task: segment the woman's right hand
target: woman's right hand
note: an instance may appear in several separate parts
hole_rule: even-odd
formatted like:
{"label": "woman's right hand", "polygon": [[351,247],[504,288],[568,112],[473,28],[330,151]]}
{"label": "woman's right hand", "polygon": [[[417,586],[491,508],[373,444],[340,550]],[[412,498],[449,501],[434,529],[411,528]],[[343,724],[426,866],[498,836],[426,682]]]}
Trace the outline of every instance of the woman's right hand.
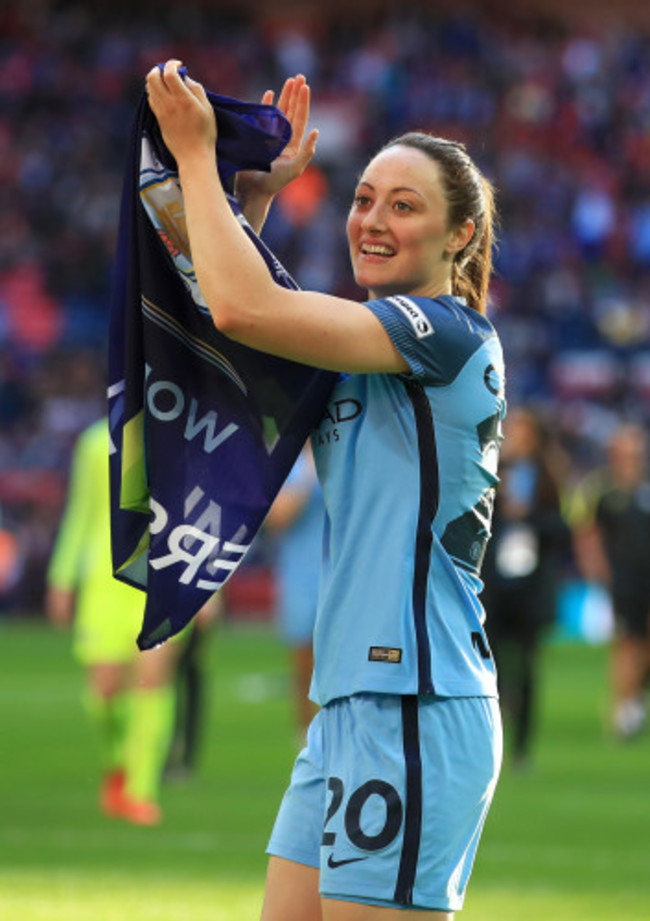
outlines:
{"label": "woman's right hand", "polygon": [[45,602],[45,609],[47,617],[51,624],[57,628],[64,628],[70,625],[74,617],[75,597],[74,591],[67,589],[60,588],[50,585],[47,590]]}
{"label": "woman's right hand", "polygon": [[176,160],[179,168],[194,156],[203,156],[207,151],[213,159],[217,135],[216,120],[213,109],[201,84],[188,77],[182,78],[179,72],[180,60],[168,60],[163,69],[156,65],[146,77],[146,88],[150,106],[158,121],[165,144]]}

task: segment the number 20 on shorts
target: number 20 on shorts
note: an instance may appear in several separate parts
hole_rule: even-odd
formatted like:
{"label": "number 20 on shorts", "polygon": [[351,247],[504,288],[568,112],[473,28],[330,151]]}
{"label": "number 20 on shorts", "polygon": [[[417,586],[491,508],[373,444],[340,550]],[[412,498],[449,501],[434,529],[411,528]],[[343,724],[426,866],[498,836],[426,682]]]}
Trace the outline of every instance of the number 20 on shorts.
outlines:
{"label": "number 20 on shorts", "polygon": [[[403,816],[403,805],[399,794],[393,786],[383,780],[371,779],[355,789],[349,797],[343,816],[346,835],[352,844],[362,850],[373,852],[384,849],[395,839],[401,828]],[[331,794],[331,799],[325,820],[322,846],[334,846],[336,839],[336,833],[327,830],[328,825],[343,806],[345,798],[344,783],[339,777],[328,777],[328,789]],[[366,834],[362,828],[362,814],[364,807],[372,797],[380,796],[385,802],[385,820],[382,828],[372,834]]]}

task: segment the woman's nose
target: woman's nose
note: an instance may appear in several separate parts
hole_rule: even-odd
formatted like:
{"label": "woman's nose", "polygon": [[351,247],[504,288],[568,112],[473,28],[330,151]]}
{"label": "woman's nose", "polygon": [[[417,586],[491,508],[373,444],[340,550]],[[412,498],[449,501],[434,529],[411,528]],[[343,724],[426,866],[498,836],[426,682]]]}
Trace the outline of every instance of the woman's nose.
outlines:
{"label": "woman's nose", "polygon": [[386,226],[385,210],[381,203],[375,202],[365,213],[362,220],[362,228],[368,232],[384,230]]}

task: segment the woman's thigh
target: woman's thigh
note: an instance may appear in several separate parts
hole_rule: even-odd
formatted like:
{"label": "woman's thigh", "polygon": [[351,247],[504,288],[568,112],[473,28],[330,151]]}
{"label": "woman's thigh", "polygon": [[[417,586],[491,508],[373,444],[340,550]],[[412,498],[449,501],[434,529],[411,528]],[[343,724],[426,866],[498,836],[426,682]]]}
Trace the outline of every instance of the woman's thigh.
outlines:
{"label": "woman's thigh", "polygon": [[264,900],[261,917],[261,921],[322,921],[320,898],[318,891],[319,871],[314,868],[272,855],[269,859]]}
{"label": "woman's thigh", "polygon": [[322,921],[451,921],[454,917],[453,912],[410,910],[399,908],[380,907],[366,904],[349,902],[327,899],[322,900]]}
{"label": "woman's thigh", "polygon": [[321,900],[318,891],[318,870],[295,862],[272,856],[269,861],[261,921],[408,921],[408,915],[415,915],[414,921],[452,921],[453,913],[430,911],[406,912],[402,909],[378,907],[366,904],[328,899]]}

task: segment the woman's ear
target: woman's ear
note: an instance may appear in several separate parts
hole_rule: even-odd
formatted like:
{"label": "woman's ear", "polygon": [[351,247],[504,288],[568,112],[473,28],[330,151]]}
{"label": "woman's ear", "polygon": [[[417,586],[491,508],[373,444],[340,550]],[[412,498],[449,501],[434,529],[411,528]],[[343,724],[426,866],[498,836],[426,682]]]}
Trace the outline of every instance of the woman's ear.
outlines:
{"label": "woman's ear", "polygon": [[472,238],[475,230],[475,224],[473,220],[469,218],[452,231],[445,249],[446,252],[453,255],[463,250],[468,244]]}

